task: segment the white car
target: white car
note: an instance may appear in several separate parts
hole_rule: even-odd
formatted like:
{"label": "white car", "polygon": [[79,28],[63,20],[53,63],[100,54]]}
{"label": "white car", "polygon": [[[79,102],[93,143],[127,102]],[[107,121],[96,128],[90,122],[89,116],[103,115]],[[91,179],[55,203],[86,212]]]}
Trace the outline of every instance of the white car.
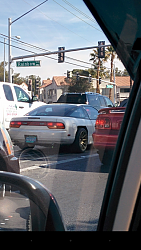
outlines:
{"label": "white car", "polygon": [[0,82],[0,108],[1,106],[0,113],[0,122],[2,122],[6,129],[9,129],[10,119],[17,116],[18,117],[27,113],[27,112],[32,110],[42,105],[45,103],[37,101],[36,95],[31,98],[21,87],[16,84],[4,82]]}
{"label": "white car", "polygon": [[88,144],[93,144],[92,135],[95,130],[95,123],[98,113],[96,109],[89,105],[75,104],[47,104],[33,110],[25,115],[21,117],[12,118],[10,124],[10,128],[9,132],[13,143],[17,145],[21,148],[28,147],[33,147],[36,145],[41,145],[45,146],[49,144],[61,144],[59,145],[66,144],[66,145],[73,144],[73,149],[77,152],[84,152],[86,149]]}

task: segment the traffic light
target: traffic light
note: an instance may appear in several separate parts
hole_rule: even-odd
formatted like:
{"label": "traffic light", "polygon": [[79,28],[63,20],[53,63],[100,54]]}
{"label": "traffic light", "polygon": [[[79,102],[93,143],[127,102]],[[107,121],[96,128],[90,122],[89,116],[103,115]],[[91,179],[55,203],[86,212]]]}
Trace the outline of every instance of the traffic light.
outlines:
{"label": "traffic light", "polygon": [[79,79],[79,72],[76,72],[76,81],[80,80]]}
{"label": "traffic light", "polygon": [[[98,58],[105,58],[105,47],[101,47],[99,48],[98,49]],[[105,45],[105,41],[98,41],[98,46]]]}
{"label": "traffic light", "polygon": [[72,71],[68,71],[67,69],[67,77],[68,79],[72,77]]}
{"label": "traffic light", "polygon": [[101,83],[101,77],[99,77],[99,86]]}
{"label": "traffic light", "polygon": [[39,80],[35,79],[35,90],[38,91],[39,87]]}
{"label": "traffic light", "polygon": [[117,99],[121,98],[120,97],[119,92],[117,92]]}
{"label": "traffic light", "polygon": [[91,83],[92,79],[91,74],[89,74],[89,83]]}
{"label": "traffic light", "polygon": [[[64,62],[65,54],[64,52],[60,52],[59,54],[58,52],[58,63],[60,63]],[[61,51],[61,50],[65,50],[65,47],[58,47],[58,50]]]}
{"label": "traffic light", "polygon": [[28,84],[28,91],[32,91],[32,79],[29,79],[27,80]]}

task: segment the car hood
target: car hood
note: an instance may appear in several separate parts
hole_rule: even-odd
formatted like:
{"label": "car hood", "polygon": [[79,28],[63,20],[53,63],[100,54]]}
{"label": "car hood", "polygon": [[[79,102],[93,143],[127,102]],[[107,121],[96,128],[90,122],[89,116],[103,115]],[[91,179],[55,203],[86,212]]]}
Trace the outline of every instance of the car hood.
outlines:
{"label": "car hood", "polygon": [[109,40],[116,51],[122,62],[129,73],[132,79],[134,80],[138,66],[141,56],[141,12],[141,0],[120,0],[116,1],[110,0],[99,0],[101,1],[93,0],[83,0],[99,24],[105,34]]}

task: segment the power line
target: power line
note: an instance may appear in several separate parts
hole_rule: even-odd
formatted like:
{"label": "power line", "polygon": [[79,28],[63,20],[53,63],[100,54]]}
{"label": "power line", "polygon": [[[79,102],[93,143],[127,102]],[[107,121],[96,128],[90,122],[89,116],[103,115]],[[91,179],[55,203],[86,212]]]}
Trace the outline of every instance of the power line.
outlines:
{"label": "power line", "polygon": [[86,23],[86,24],[99,31],[102,32],[102,31],[90,24],[78,16],[74,14],[74,13],[70,11],[66,8],[54,0],[53,1],[64,9],[66,10],[73,15],[82,21]]}
{"label": "power line", "polygon": [[[10,38],[14,41],[13,42],[20,44],[20,43],[24,46],[29,46],[29,47],[37,49],[43,51],[48,52],[52,52],[50,51],[45,49],[31,44],[24,42],[20,40],[14,39],[16,38]],[[74,58],[65,56],[65,58],[79,62],[90,65],[91,67],[93,64],[87,62]],[[35,58],[36,56],[36,52],[30,51],[32,50],[23,49],[23,48],[12,45],[11,46],[13,47],[17,49],[18,49],[28,52],[35,54]],[[65,61],[64,63],[65,63],[76,66],[85,68],[85,69],[89,67],[84,66],[69,62]],[[45,55],[44,56],[44,57],[58,61],[58,59]],[[6,38],[8,39],[8,36],[1,33],[0,34],[1,38],[5,37]],[[0,43],[5,43],[1,41],[0,41]],[[8,45],[7,43],[4,44]],[[96,65],[95,65],[95,66],[99,67]],[[97,70],[96,68],[95,70]]]}
{"label": "power line", "polygon": [[11,22],[11,24],[18,20],[29,13],[43,4],[49,0],[45,0],[45,1],[41,3],[34,7],[30,10],[25,13]]}
{"label": "power line", "polygon": [[[76,33],[65,26],[61,24],[57,21],[56,21],[52,18],[51,18],[48,16],[43,12],[38,9],[37,8],[38,13],[39,11],[40,13],[54,22],[58,24],[64,28],[78,36],[83,39],[87,41],[88,42],[92,42],[87,39],[81,36],[77,33]],[[25,2],[29,5],[32,6],[32,5],[27,2],[28,1],[22,0]]]}
{"label": "power line", "polygon": [[[82,68],[87,69],[89,69],[89,67],[86,67],[82,65],[80,65],[73,63],[65,61],[64,63],[68,64]],[[13,45],[11,45],[11,47],[15,47],[14,48],[22,50],[28,52],[35,54],[35,58],[36,56],[35,52],[21,48]],[[58,59],[45,55],[42,57],[44,57],[55,60],[56,61],[58,61]],[[4,44],[4,42],[0,41],[0,43]],[[93,69],[97,71],[99,69]],[[86,62],[80,61],[81,62],[85,63]],[[8,45],[6,42],[5,45]],[[104,70],[100,70],[98,71],[102,71]],[[95,66],[97,66],[96,64]]]}
{"label": "power line", "polygon": [[64,2],[72,8],[78,12],[82,15],[84,16],[91,21],[97,24],[97,22],[93,19],[95,18],[92,18],[87,15],[83,12],[81,11],[73,5],[67,1],[65,0],[61,0]]}
{"label": "power line", "polygon": [[[28,45],[32,47],[39,48],[37,49],[44,51],[49,52],[51,51],[38,47],[28,43],[26,43],[22,41],[20,41],[14,38],[10,38],[13,40],[14,40],[14,42],[25,44],[25,45],[23,46]],[[99,66],[95,65],[94,65],[90,63],[80,60],[70,57],[68,57],[66,56],[67,59],[75,60],[76,61],[86,64],[97,67]],[[36,52],[19,47],[12,45],[10,46],[15,48],[28,52],[35,54],[35,58],[36,56]],[[76,66],[83,68],[90,68],[83,65],[80,65],[66,61],[63,63],[65,63]],[[44,57],[58,61],[58,59],[52,57],[47,55],[44,55]],[[0,32],[0,36],[4,36],[0,38],[6,37],[7,39],[8,37],[8,36],[1,33]],[[3,43],[4,45],[4,42],[0,41],[0,43]],[[8,45],[6,42],[5,45]],[[96,70],[98,69],[93,69]],[[104,70],[99,70],[102,71]]]}
{"label": "power line", "polygon": [[[28,46],[32,48],[33,48],[47,52],[52,52],[49,50],[47,50],[43,48],[37,46],[24,42],[20,40],[14,39],[16,38],[11,38],[13,42],[18,43],[18,44],[22,43],[23,46]],[[78,59],[66,56],[66,58],[72,60],[83,63],[90,65],[92,65],[92,64]],[[1,33],[0,32],[0,36],[4,36],[4,37],[8,38],[8,36]],[[26,50],[27,52],[31,52],[32,51]],[[33,53],[35,53],[34,51]],[[53,59],[52,57],[51,59]],[[55,60],[57,60],[56,58]],[[73,65],[75,65],[74,63]]]}
{"label": "power line", "polygon": [[[13,45],[11,45],[11,47],[15,47],[14,48],[22,50],[28,52],[35,54],[35,56],[36,56],[35,52],[21,48]],[[86,70],[87,67],[80,65],[65,61],[65,63],[76,66],[83,68],[85,68]],[[58,59],[53,58],[49,56],[44,55],[44,57],[46,57],[50,59],[52,59],[58,61]],[[0,41],[0,43],[4,44],[4,42]],[[8,45],[6,42],[5,45]]]}

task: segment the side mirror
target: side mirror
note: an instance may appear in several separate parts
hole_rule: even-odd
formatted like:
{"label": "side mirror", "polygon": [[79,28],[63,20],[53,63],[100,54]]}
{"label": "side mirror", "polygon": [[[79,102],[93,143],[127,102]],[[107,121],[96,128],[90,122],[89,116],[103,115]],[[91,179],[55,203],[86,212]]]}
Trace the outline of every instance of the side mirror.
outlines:
{"label": "side mirror", "polygon": [[36,96],[32,96],[32,102],[38,101],[38,97]]}
{"label": "side mirror", "polygon": [[59,207],[54,197],[47,188],[40,183],[32,179],[22,175],[5,172],[0,171],[0,231],[3,230],[17,230],[46,231],[65,231],[65,227]]}

